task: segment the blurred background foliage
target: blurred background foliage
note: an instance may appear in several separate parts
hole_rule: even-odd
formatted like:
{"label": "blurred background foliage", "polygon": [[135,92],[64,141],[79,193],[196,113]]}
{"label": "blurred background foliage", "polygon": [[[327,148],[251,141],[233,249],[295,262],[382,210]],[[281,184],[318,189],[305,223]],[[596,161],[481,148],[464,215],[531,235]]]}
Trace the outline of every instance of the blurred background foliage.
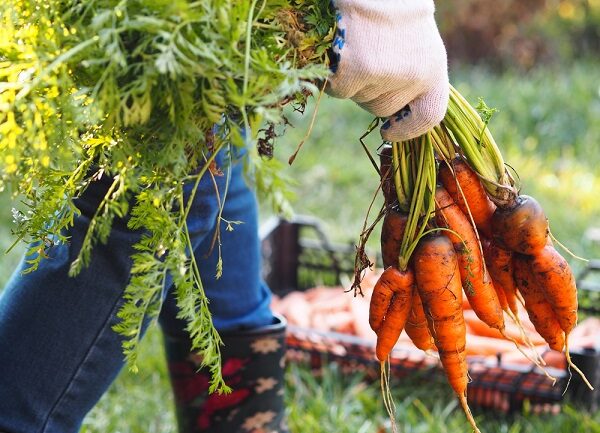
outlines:
{"label": "blurred background foliage", "polygon": [[492,4],[484,0],[456,0],[445,2],[437,2],[438,20],[442,34],[447,47],[451,63],[484,63],[497,67],[514,67],[529,69],[541,63],[558,62],[583,56],[597,56],[600,52],[600,0],[500,0]]}

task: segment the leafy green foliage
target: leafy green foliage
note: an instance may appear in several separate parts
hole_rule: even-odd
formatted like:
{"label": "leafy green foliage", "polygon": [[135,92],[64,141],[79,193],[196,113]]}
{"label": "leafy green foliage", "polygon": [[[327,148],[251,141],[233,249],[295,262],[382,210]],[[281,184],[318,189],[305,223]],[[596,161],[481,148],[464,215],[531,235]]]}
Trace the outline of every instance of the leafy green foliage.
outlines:
{"label": "leafy green foliage", "polygon": [[[51,0],[43,4],[28,0],[8,0],[0,6],[0,153],[0,187],[10,185],[14,194],[22,197],[25,210],[17,212],[16,236],[29,244],[29,272],[36,269],[48,244],[68,242],[67,231],[78,212],[73,200],[100,176],[110,176],[112,183],[91,221],[78,257],[70,267],[73,275],[89,263],[95,243],[107,240],[114,218],[131,214],[130,228],[145,230],[133,257],[132,277],[126,292],[127,302],[119,314],[122,321],[115,329],[126,337],[123,349],[133,369],[142,326],[158,314],[167,278],[174,280],[182,319],[186,319],[195,345],[213,372],[213,389],[225,388],[219,369],[219,337],[212,324],[195,259],[188,257],[192,246],[185,221],[190,208],[183,195],[183,185],[197,183],[219,151],[232,146],[248,148],[248,174],[279,211],[288,209],[286,187],[277,164],[259,157],[255,144],[265,123],[283,124],[282,106],[289,102],[304,105],[317,80],[327,77],[326,48],[331,42],[333,20],[328,2],[313,0],[281,0],[266,2],[141,0]],[[219,123],[219,136],[211,131]]]}

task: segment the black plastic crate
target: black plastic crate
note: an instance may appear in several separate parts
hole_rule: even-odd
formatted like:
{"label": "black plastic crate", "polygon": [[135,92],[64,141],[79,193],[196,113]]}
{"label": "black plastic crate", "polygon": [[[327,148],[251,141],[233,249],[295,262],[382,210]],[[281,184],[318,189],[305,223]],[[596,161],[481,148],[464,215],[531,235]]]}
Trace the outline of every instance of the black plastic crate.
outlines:
{"label": "black plastic crate", "polygon": [[[318,220],[312,217],[300,216],[291,221],[273,218],[261,227],[263,267],[263,277],[274,293],[282,297],[295,290],[303,291],[316,285],[337,286],[349,281],[353,275],[355,247],[351,245],[331,244]],[[468,357],[469,371],[472,380],[469,385],[469,398],[472,406],[491,407],[508,412],[521,409],[526,400],[533,404],[562,403],[566,397],[594,410],[598,408],[599,393],[588,389],[575,372],[569,382],[569,373],[563,370],[549,369],[550,374],[559,379],[555,385],[536,367],[506,364],[499,356],[493,364],[487,359]],[[355,336],[333,332],[325,332],[290,326],[288,332],[288,355],[291,360],[303,360],[318,369],[325,362],[335,362],[348,371],[362,371],[374,378],[379,377],[379,365],[374,356],[374,342]],[[391,356],[391,371],[394,376],[401,377],[418,372],[423,377],[440,373],[436,360],[415,349],[395,349]],[[578,277],[582,309],[587,314],[600,315],[597,300],[600,296],[600,286],[588,282],[588,277],[594,273],[600,271],[600,261],[590,261],[588,268]],[[600,385],[600,352],[596,350],[571,351],[571,357],[597,390]]]}

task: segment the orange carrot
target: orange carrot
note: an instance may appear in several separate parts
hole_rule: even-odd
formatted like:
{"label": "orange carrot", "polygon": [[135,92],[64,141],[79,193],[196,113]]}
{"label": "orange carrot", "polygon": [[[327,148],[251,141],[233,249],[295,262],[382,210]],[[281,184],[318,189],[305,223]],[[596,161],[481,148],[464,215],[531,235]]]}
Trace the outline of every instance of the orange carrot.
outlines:
{"label": "orange carrot", "polygon": [[481,356],[496,355],[500,353],[510,352],[515,348],[513,343],[503,339],[477,335],[469,334],[467,339],[466,352],[466,356]]}
{"label": "orange carrot", "polygon": [[568,335],[575,326],[577,322],[577,311],[578,305],[576,284],[574,276],[568,263],[553,246],[547,245],[529,258],[531,269],[539,286],[542,290],[546,299],[550,304],[559,323],[563,331]]}
{"label": "orange carrot", "polygon": [[369,323],[372,329],[377,333],[382,325],[383,321],[392,301],[393,295],[398,292],[405,290],[404,286],[406,277],[406,272],[402,272],[393,267],[388,267],[381,275],[374,287],[370,302],[369,313]]}
{"label": "orange carrot", "polygon": [[[550,367],[565,370],[566,368],[566,363],[565,354],[551,350],[543,352],[542,357],[546,367]],[[516,350],[504,352],[501,357],[502,364],[511,365],[531,365],[531,361],[525,357],[524,357],[522,353]],[[538,349],[544,350],[545,346]]]}
{"label": "orange carrot", "polygon": [[509,308],[507,298],[503,288],[500,285],[495,283],[492,278],[492,286],[493,286],[499,301],[500,306],[503,311],[509,311]]}
{"label": "orange carrot", "polygon": [[400,249],[408,217],[392,207],[388,207],[383,222],[381,232],[381,249],[384,268],[391,266],[398,268],[399,264],[399,257]]}
{"label": "orange carrot", "polygon": [[483,322],[492,327],[502,330],[504,326],[504,319],[501,306],[495,289],[484,263],[476,233],[465,215],[456,204],[446,190],[442,187],[438,187],[435,194],[436,206],[436,221],[439,227],[446,227],[450,229],[442,231],[446,237],[451,240],[458,255],[459,268],[463,288],[473,309]]}
{"label": "orange carrot", "polygon": [[547,243],[545,247],[535,252],[533,257],[528,259],[533,278],[540,288],[555,315],[560,328],[564,331],[564,342],[565,354],[568,365],[578,373],[590,390],[594,389],[582,370],[573,363],[570,355],[569,334],[575,326],[577,321],[577,291],[574,277],[568,263],[554,248],[551,243]]}
{"label": "orange carrot", "polygon": [[456,158],[451,161],[452,171],[447,164],[441,164],[438,173],[439,178],[444,187],[449,193],[453,199],[467,217],[471,215],[476,226],[484,235],[491,236],[491,219],[496,207],[489,198],[479,179],[478,175],[471,169],[465,161],[460,158]]}
{"label": "orange carrot", "polygon": [[421,239],[413,255],[415,276],[418,292],[422,300],[429,326],[430,332],[433,337],[449,383],[457,395],[468,418],[475,431],[479,432],[473,419],[466,400],[467,381],[468,383],[466,356],[466,328],[462,312],[462,290],[457,256],[451,241],[445,236],[431,235]]}
{"label": "orange carrot", "polygon": [[514,315],[518,315],[518,310],[516,294],[516,289],[514,281],[512,259],[512,252],[501,248],[494,242],[488,239],[482,239],[481,244],[483,249],[485,261],[490,274],[495,285],[500,286],[504,293],[508,307]]}
{"label": "orange carrot", "polygon": [[541,206],[534,198],[524,195],[520,195],[512,206],[499,208],[495,211],[491,221],[493,233],[493,240],[502,247],[509,250],[520,253],[530,255],[543,248],[547,244],[549,231],[548,221]]}
{"label": "orange carrot", "polygon": [[399,271],[393,268],[388,268],[393,270],[394,276],[394,294],[384,319],[377,333],[376,355],[378,360],[382,362],[386,360],[397,341],[404,327],[411,309],[411,301],[415,288],[414,275],[411,269],[403,272]]}
{"label": "orange carrot", "polygon": [[413,293],[412,305],[410,313],[405,326],[405,331],[416,347],[424,351],[433,350],[436,348],[432,337],[429,331],[427,321],[421,299],[418,293]]}
{"label": "orange carrot", "polygon": [[525,303],[525,307],[530,319],[538,333],[544,338],[551,348],[558,351],[562,351],[565,343],[565,335],[554,313],[550,304],[546,299],[543,291],[537,282],[532,273],[527,257],[516,253],[513,257],[514,275],[516,284],[524,299]]}
{"label": "orange carrot", "polygon": [[372,330],[368,324],[369,308],[369,301],[365,298],[359,297],[355,297],[352,301],[349,306],[354,318],[354,329],[353,334],[366,339],[372,339],[375,335]]}
{"label": "orange carrot", "polygon": [[465,296],[464,298],[463,296],[462,307],[463,311],[470,310],[472,310],[472,307],[470,303],[469,302],[468,298]]}
{"label": "orange carrot", "polygon": [[277,311],[281,314],[285,316],[288,322],[296,326],[307,328],[310,328],[310,319],[312,312],[312,306],[306,299],[304,293],[296,291],[293,291],[280,300]]}

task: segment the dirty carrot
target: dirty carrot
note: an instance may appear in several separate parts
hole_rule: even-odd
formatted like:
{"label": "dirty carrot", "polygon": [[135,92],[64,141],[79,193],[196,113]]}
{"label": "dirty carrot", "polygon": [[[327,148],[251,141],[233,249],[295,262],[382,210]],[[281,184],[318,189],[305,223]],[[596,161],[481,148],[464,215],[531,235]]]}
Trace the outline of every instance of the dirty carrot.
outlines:
{"label": "dirty carrot", "polygon": [[517,303],[516,290],[513,273],[512,252],[499,247],[496,243],[488,239],[482,239],[481,243],[487,268],[495,284],[501,287],[504,293],[508,307],[514,315],[518,315],[518,307]]}
{"label": "dirty carrot", "polygon": [[436,203],[436,221],[438,226],[450,229],[443,231],[444,236],[451,240],[457,253],[461,280],[466,295],[473,309],[483,322],[492,327],[500,330],[504,329],[504,319],[501,306],[495,289],[484,263],[476,233],[467,218],[446,190],[441,186],[436,189],[435,197]]}
{"label": "dirty carrot", "polygon": [[525,302],[525,308],[532,323],[537,331],[544,339],[553,350],[562,351],[565,344],[565,335],[555,315],[549,302],[547,301],[543,291],[533,276],[527,257],[516,253],[513,257],[513,261],[515,282]]}
{"label": "dirty carrot", "polygon": [[438,176],[442,184],[462,211],[467,217],[471,215],[476,226],[484,235],[491,236],[491,219],[496,207],[487,194],[477,175],[462,158],[457,157],[452,160],[449,165],[446,163],[442,163],[439,169]]}
{"label": "dirty carrot", "polygon": [[493,286],[499,301],[500,306],[503,311],[509,311],[509,308],[506,293],[505,295],[504,289],[500,285],[495,283],[493,279],[492,280],[492,286]]}
{"label": "dirty carrot", "polygon": [[435,345],[433,339],[429,330],[421,299],[418,293],[414,293],[412,300],[412,305],[410,313],[405,326],[405,331],[416,347],[424,351],[435,350]]}
{"label": "dirty carrot", "polygon": [[531,269],[539,286],[542,290],[546,299],[550,304],[563,331],[568,335],[575,326],[577,321],[577,311],[578,305],[576,284],[574,276],[568,263],[553,246],[548,245],[538,251],[528,259]]}
{"label": "dirty carrot", "polygon": [[549,229],[548,221],[540,204],[532,197],[525,195],[520,195],[511,206],[503,207],[498,207],[493,216],[491,221],[493,234],[493,240],[500,246],[506,249],[516,252],[530,255],[543,248],[548,242]]}
{"label": "dirty carrot", "polygon": [[468,419],[475,431],[479,432],[468,406],[466,393],[468,379],[466,357],[466,328],[462,312],[462,288],[457,256],[452,243],[447,237],[438,235],[430,235],[421,239],[414,253],[414,269],[418,292],[421,297],[431,333],[434,339],[445,373],[452,388],[457,395]]}
{"label": "dirty carrot", "polygon": [[397,272],[393,267],[389,267],[383,272],[374,286],[369,309],[369,324],[373,330],[377,333],[382,323],[386,313],[390,305],[395,289],[395,284],[394,277]]}
{"label": "dirty carrot", "polygon": [[577,323],[577,309],[578,305],[575,279],[568,263],[550,243],[527,259],[534,279],[543,292],[555,315],[557,321],[565,334],[565,353],[568,364],[580,375],[587,386],[593,390],[592,386],[581,370],[572,362],[569,351],[569,335]]}
{"label": "dirty carrot", "polygon": [[403,272],[397,270],[393,268],[389,268],[394,275],[394,294],[384,319],[377,333],[376,356],[380,362],[385,362],[403,330],[411,309],[413,293],[416,289],[413,271],[409,269]]}
{"label": "dirty carrot", "polygon": [[400,250],[408,217],[395,208],[391,207],[388,207],[382,224],[381,235],[381,251],[384,268],[391,266],[398,268],[399,264],[399,260]]}

